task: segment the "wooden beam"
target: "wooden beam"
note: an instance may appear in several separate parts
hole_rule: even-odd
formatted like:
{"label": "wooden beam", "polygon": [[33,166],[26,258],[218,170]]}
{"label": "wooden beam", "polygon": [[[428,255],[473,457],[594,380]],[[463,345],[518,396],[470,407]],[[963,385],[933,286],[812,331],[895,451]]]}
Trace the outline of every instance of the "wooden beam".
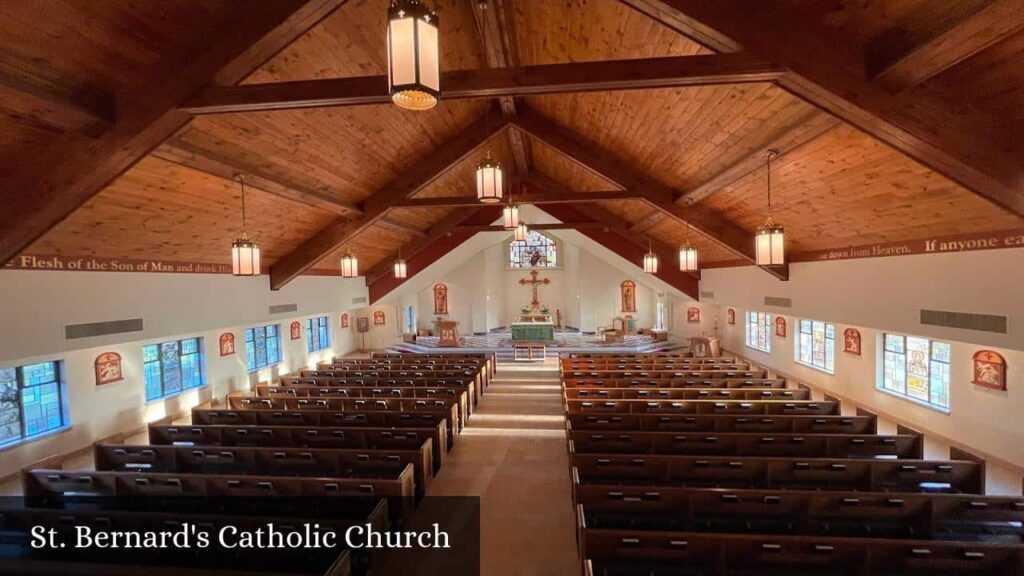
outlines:
{"label": "wooden beam", "polygon": [[[533,193],[517,194],[512,197],[516,205],[539,204],[583,203],[604,201],[642,199],[643,195],[635,192],[615,190],[572,193]],[[396,203],[395,208],[452,207],[482,206],[482,205],[474,196],[456,196],[448,197],[410,198]]]}
{"label": "wooden beam", "polygon": [[[572,218],[568,221],[577,226],[585,226],[585,228],[598,228],[615,233],[638,246],[645,249],[650,245],[659,256],[662,262],[678,262],[678,247],[671,246],[651,236],[636,233],[622,219],[603,207],[590,203],[578,205],[573,205],[575,212],[563,211],[554,211],[560,214],[573,214]],[[559,191],[563,194],[562,186],[549,176],[538,172],[532,172],[528,177],[528,182],[533,186],[546,191]],[[695,278],[700,279],[700,271],[690,273]],[[585,215],[590,218],[581,220],[579,214]],[[547,209],[541,206],[542,211]]]}
{"label": "wooden beam", "polygon": [[[640,193],[646,203],[681,223],[686,224],[748,262],[755,262],[753,234],[743,229],[712,210],[699,206],[685,207],[674,204],[676,192],[645,174],[632,169],[614,153],[589,140],[581,134],[570,131],[551,122],[531,110],[523,109],[515,122],[533,137],[543,141],[577,163],[601,177],[627,189]],[[788,267],[764,268],[769,273],[782,280],[788,279]]]}
{"label": "wooden beam", "polygon": [[[579,230],[582,234],[639,267],[642,265],[643,256],[647,251],[647,245],[637,241],[636,237],[628,234],[617,218],[598,206],[592,205],[552,205],[540,208],[561,221],[571,222],[580,220],[595,219],[606,221],[607,226],[602,228],[590,228]],[[653,248],[659,259],[659,270],[655,276],[669,285],[694,299],[699,301],[699,272],[695,275],[678,271],[678,253],[658,242]]]}
{"label": "wooden beam", "polygon": [[402,245],[401,249],[391,254],[371,268],[367,269],[364,274],[368,286],[383,277],[392,273],[394,261],[401,257],[408,259],[413,257],[427,246],[452,233],[456,226],[472,218],[477,218],[483,209],[483,216],[494,216],[485,222],[492,222],[501,216],[500,207],[478,205],[474,207],[460,208],[453,211],[434,224],[427,232],[425,239],[417,239]]}
{"label": "wooden beam", "polygon": [[198,171],[218,177],[231,180],[237,173],[245,176],[246,185],[279,197],[324,209],[339,214],[358,214],[362,211],[356,206],[341,201],[336,196],[289,181],[278,175],[271,174],[261,167],[249,162],[227,157],[219,152],[201,147],[173,136],[151,152],[152,156]]}
{"label": "wooden beam", "polygon": [[[946,0],[934,0],[915,10],[910,17],[913,21],[896,26],[869,42],[865,50],[869,77],[894,93],[920,84],[993,45],[1024,29],[1024,0],[979,0],[950,2]],[[936,17],[948,11],[952,11],[948,18]]]}
{"label": "wooden beam", "polygon": [[[783,76],[784,69],[745,53],[713,55],[699,55],[627,60],[584,62],[444,72],[441,76],[442,99],[493,98],[559,93],[699,86],[773,81]],[[212,86],[184,106],[182,110],[191,114],[212,114],[320,107],[390,103],[386,76],[373,76],[255,84],[228,87]]]}
{"label": "wooden beam", "polygon": [[[515,43],[516,37],[514,30],[515,19],[509,15],[508,6],[505,0],[466,0],[473,12],[475,25],[485,62],[489,68],[502,68],[519,66],[518,51]],[[516,173],[523,174],[528,173],[530,156],[529,143],[516,129],[506,132],[515,162]],[[502,113],[507,116],[514,116],[516,112],[516,103],[514,98],[510,96],[499,97],[499,103]]]}
{"label": "wooden beam", "polygon": [[77,130],[96,137],[110,127],[115,121],[115,106],[114,97],[108,93],[97,91],[74,92],[57,86],[41,86],[26,79],[0,72],[0,98],[6,110],[12,113],[32,119],[48,125],[67,130]]}
{"label": "wooden beam", "polygon": [[377,221],[377,225],[388,230],[396,233],[414,237],[415,238],[427,238],[427,233],[420,229],[407,224],[386,218],[382,218]]}
{"label": "wooden beam", "polygon": [[636,223],[629,227],[629,232],[632,234],[638,234],[643,233],[652,228],[664,220],[667,216],[661,210],[654,209]]}
{"label": "wooden beam", "polygon": [[47,149],[22,159],[16,171],[0,179],[0,231],[0,263],[6,263],[100,191],[154,148],[186,124],[191,117],[177,109],[181,104],[216,78],[232,83],[240,81],[255,69],[251,56],[254,52],[273,54],[305,32],[304,24],[329,14],[346,0],[281,0],[254,5],[239,13],[229,28],[211,38],[208,43],[167,59],[148,74],[132,80],[138,91],[120,102],[116,123],[99,137],[91,138],[72,132],[66,133]]}
{"label": "wooden beam", "polygon": [[[394,258],[381,262],[377,267],[384,269],[384,273],[377,275],[372,281],[367,273],[367,283],[369,290],[370,305],[377,302],[387,294],[411,279],[464,242],[473,237],[477,233],[470,231],[449,229],[446,233],[432,234],[428,240],[420,242],[417,250],[410,254],[402,253],[407,262],[407,279],[396,279],[391,272]],[[480,208],[459,210],[455,212],[462,212],[461,220],[471,225],[486,224],[500,217],[500,207],[492,205]],[[435,228],[442,225],[438,223]]]}
{"label": "wooden beam", "polygon": [[680,195],[676,201],[682,204],[691,205],[704,199],[716,192],[755,171],[764,168],[767,150],[775,150],[782,156],[797,149],[844,124],[834,117],[814,108],[791,124],[784,127],[764,143],[755,148],[751,153],[746,155],[712,176],[694,188]]}
{"label": "wooden beam", "polygon": [[674,31],[693,40],[706,47],[718,53],[729,53],[741,51],[742,47],[738,42],[714,29],[677,11],[657,0],[620,0],[625,4]]}
{"label": "wooden beam", "polygon": [[[544,231],[559,230],[579,230],[593,228],[606,228],[605,223],[594,221],[585,221],[583,222],[537,224],[529,225],[530,230]],[[512,232],[507,230],[502,225],[460,225],[454,229],[458,231],[487,232]]]}
{"label": "wooden beam", "polygon": [[906,92],[895,96],[884,88],[867,81],[862,48],[848,38],[821,25],[820,19],[806,3],[797,5],[785,0],[765,0],[755,3],[738,0],[650,0],[675,17],[702,24],[742,44],[745,49],[789,69],[777,82],[786,90],[836,116],[1008,211],[1024,216],[1024,173],[1018,159],[1002,148],[1013,149],[1016,136],[996,121],[965,108],[954,110],[922,94]]}
{"label": "wooden beam", "polygon": [[488,142],[490,138],[500,135],[507,126],[507,119],[502,118],[491,134],[487,135],[485,119],[481,119],[468,127],[425,159],[415,163],[396,180],[367,199],[362,205],[363,215],[355,219],[338,219],[311,237],[271,266],[270,281],[272,290],[279,289],[332,252],[348,243],[357,235],[372,226],[400,201],[423,190],[457,164]]}

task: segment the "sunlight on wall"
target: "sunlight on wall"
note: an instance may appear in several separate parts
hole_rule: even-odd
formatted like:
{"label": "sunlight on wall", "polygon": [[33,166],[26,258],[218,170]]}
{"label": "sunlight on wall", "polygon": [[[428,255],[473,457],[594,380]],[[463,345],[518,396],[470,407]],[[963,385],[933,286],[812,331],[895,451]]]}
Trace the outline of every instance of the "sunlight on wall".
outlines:
{"label": "sunlight on wall", "polygon": [[154,421],[159,420],[166,417],[167,415],[165,402],[158,402],[147,405],[145,409],[144,420],[146,423],[150,423]]}

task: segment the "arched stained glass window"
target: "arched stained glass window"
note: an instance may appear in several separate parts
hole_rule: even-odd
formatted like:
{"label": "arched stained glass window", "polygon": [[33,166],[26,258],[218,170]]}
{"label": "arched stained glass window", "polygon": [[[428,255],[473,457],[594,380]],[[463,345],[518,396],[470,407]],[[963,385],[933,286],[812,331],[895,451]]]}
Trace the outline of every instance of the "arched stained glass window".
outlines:
{"label": "arched stained glass window", "polygon": [[557,253],[557,246],[554,240],[535,230],[530,230],[525,241],[512,241],[509,245],[509,267],[514,268],[552,268],[558,266]]}

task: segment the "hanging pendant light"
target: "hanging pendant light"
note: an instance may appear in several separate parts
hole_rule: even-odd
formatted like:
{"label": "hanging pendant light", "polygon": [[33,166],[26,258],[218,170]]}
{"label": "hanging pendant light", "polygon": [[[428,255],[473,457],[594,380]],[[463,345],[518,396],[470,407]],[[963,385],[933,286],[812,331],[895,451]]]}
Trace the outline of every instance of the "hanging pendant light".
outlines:
{"label": "hanging pendant light", "polygon": [[397,279],[403,279],[407,278],[408,269],[406,260],[401,257],[401,249],[399,249],[399,255],[398,259],[394,262],[394,277]]}
{"label": "hanging pendant light", "polygon": [[785,246],[784,227],[780,224],[775,223],[770,215],[771,203],[771,161],[779,156],[775,150],[769,150],[766,157],[767,189],[769,215],[765,223],[757,229],[756,238],[756,265],[766,267],[785,265]]}
{"label": "hanging pendant light", "polygon": [[244,177],[240,173],[233,178],[240,183],[241,191],[242,217],[242,234],[232,242],[231,254],[232,260],[232,274],[236,276],[258,276],[261,270],[260,257],[260,250],[255,240],[248,237],[246,229],[246,221],[245,198]]}
{"label": "hanging pendant light", "polygon": [[514,241],[525,242],[528,236],[529,232],[527,224],[524,222],[519,222],[519,223],[514,230]]}
{"label": "hanging pendant light", "polygon": [[512,192],[510,188],[509,200],[508,205],[503,210],[503,228],[506,230],[513,230],[517,228],[519,224],[519,207],[512,203]]}
{"label": "hanging pendant light", "polygon": [[651,240],[649,236],[649,248],[648,253],[645,254],[643,258],[643,272],[650,274],[656,274],[658,270],[658,256],[653,252]]}
{"label": "hanging pendant light", "polygon": [[698,253],[697,248],[690,243],[689,236],[689,223],[686,226],[686,241],[679,251],[679,270],[685,272],[696,272],[698,269]]}
{"label": "hanging pendant light", "polygon": [[477,164],[476,177],[477,196],[479,201],[485,203],[495,203],[501,201],[503,194],[503,173],[500,163],[493,158],[489,150],[484,159]]}
{"label": "hanging pendant light", "polygon": [[340,259],[341,274],[343,278],[353,278],[358,277],[358,260],[356,256],[349,251]]}
{"label": "hanging pendant light", "polygon": [[393,0],[388,11],[387,43],[389,88],[392,101],[401,108],[420,111],[434,108],[440,96],[439,71],[438,15],[416,0]]}

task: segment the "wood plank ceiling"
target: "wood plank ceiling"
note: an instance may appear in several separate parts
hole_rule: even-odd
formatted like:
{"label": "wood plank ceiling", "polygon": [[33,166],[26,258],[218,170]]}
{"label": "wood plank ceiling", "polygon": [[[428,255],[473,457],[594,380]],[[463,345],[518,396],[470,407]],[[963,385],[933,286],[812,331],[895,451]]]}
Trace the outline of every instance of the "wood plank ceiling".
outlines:
{"label": "wood plank ceiling", "polygon": [[[707,211],[752,232],[767,214],[763,157],[769,147],[782,151],[774,172],[773,217],[786,226],[791,249],[798,252],[1022,227],[1024,220],[885,143],[833,117],[774,82],[540,95],[505,99],[500,107],[486,99],[444,100],[428,113],[409,113],[387,104],[197,115],[166,144],[136,164],[27,249],[26,253],[227,263],[229,243],[239,230],[239,187],[229,178],[234,171],[250,174],[250,233],[260,241],[266,264],[273,264],[339,219],[358,219],[362,204],[486,115],[496,124],[501,115],[526,111],[585,138],[660,186],[675,191],[680,207]],[[11,3],[0,26],[0,171],[6,175],[22,158],[55,142],[65,131],[101,128],[118,97],[132,91],[131,79],[174,53],[195,49],[208,36],[228,28],[238,3],[182,0],[129,10],[121,2],[44,1]],[[941,0],[868,0],[854,5],[837,0],[813,4],[812,16],[820,27],[861,51],[887,90],[903,90],[914,81],[913,93],[935,106],[970,110],[977,118],[998,119],[1002,130],[991,139],[1010,157],[1024,158],[1024,144],[1014,137],[1024,126],[1024,14],[1010,19],[989,14],[1014,0],[966,0],[955,9]],[[666,16],[700,2],[661,2],[654,0],[500,0],[507,54],[490,60],[523,66],[709,54],[714,51],[679,33],[689,22]],[[243,85],[385,74],[384,29],[387,0],[350,0],[243,80]],[[315,264],[314,269],[337,271],[337,259],[345,249],[360,255],[362,270],[382,269],[402,246],[415,245],[458,219],[464,207],[395,208]],[[546,143],[511,128],[513,137],[495,136],[488,147],[519,179],[531,172],[569,192],[581,194],[623,189]],[[440,0],[443,72],[486,67],[472,0]],[[688,235],[684,224],[643,200],[612,200],[599,203],[637,238],[647,235],[667,246],[680,245]],[[478,152],[467,155],[413,197],[471,196]],[[737,255],[714,239],[691,230],[705,265],[735,263]],[[910,79],[902,65],[908,53],[927,48],[927,62],[945,62],[928,77]],[[951,30],[976,40],[977,48],[958,57],[936,42]],[[975,17],[999,22],[972,33]],[[727,41],[703,39],[711,47],[732,47]],[[55,43],[80,48],[54,52]],[[60,105],[74,94],[76,107]]]}

